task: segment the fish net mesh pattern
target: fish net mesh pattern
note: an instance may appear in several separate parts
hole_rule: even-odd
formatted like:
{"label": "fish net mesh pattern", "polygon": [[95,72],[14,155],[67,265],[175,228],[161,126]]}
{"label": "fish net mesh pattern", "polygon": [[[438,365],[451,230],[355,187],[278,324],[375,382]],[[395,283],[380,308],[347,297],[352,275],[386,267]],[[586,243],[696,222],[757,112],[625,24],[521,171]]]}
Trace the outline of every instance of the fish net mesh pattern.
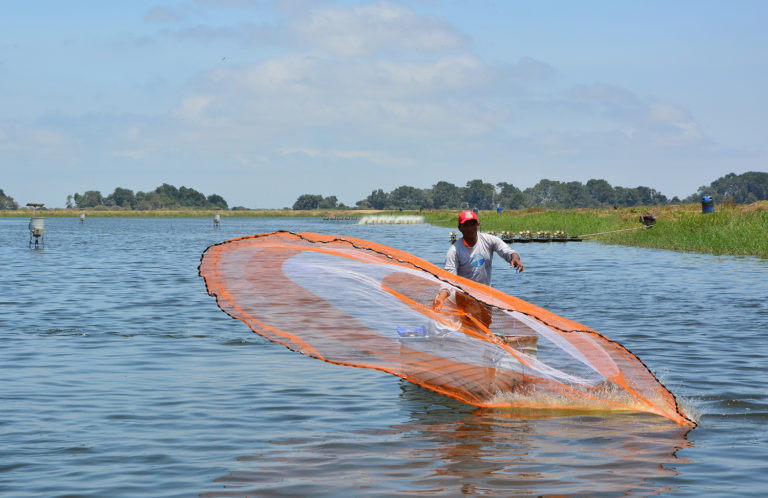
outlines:
{"label": "fish net mesh pattern", "polygon": [[[681,411],[674,396],[632,352],[592,329],[489,287],[457,276],[411,254],[362,239],[307,233],[277,232],[232,239],[206,248],[198,270],[222,311],[244,322],[256,333],[287,348],[330,363],[381,370],[456,399],[480,407],[535,409],[628,410],[655,413],[685,425],[695,423]],[[433,309],[433,299],[444,288],[451,294],[440,309]]]}

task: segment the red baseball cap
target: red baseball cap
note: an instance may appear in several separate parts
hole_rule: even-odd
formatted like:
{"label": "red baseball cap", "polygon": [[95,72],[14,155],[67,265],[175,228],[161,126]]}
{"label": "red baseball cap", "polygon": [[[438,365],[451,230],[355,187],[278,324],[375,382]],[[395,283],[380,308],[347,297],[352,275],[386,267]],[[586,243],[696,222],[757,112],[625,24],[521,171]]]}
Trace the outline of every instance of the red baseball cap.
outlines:
{"label": "red baseball cap", "polygon": [[474,211],[470,210],[465,210],[459,214],[458,220],[459,224],[462,224],[467,221],[471,220],[475,220],[479,222],[478,216],[477,215]]}

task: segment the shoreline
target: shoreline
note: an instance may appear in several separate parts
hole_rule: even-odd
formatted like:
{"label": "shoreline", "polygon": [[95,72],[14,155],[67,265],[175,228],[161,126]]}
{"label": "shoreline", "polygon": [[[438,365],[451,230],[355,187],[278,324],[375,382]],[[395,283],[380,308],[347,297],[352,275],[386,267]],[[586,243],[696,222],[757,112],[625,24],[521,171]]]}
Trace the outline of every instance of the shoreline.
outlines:
{"label": "shoreline", "polygon": [[[753,256],[768,259],[768,201],[759,201],[748,205],[723,204],[716,207],[715,212],[703,214],[700,204],[686,204],[662,206],[641,206],[614,209],[609,208],[555,209],[531,208],[520,210],[480,211],[481,230],[495,233],[530,231],[566,232],[570,236],[582,236],[586,240],[609,244],[718,255]],[[423,216],[426,223],[451,229],[457,232],[456,217],[459,210],[398,211],[390,210],[319,210],[295,211],[290,209],[196,210],[154,210],[148,211],[57,208],[38,210],[36,216],[56,218],[78,218],[82,212],[88,218],[212,218],[218,214],[223,218],[357,218],[370,215],[403,216]],[[32,216],[32,209],[24,208],[16,210],[0,210],[0,218],[27,218]],[[643,225],[643,216],[652,216],[656,220],[649,229]]]}
{"label": "shoreline", "polygon": [[[288,209],[276,209],[210,210],[199,210],[185,209],[171,210],[167,209],[151,210],[120,210],[52,208],[37,211],[37,216],[56,218],[69,217],[78,218],[81,214],[85,214],[87,218],[109,218],[113,217],[134,218],[161,218],[165,217],[188,218],[212,218],[217,214],[223,218],[239,218],[260,217],[264,218],[287,217],[357,217],[375,214],[395,214],[395,211],[361,210],[318,210],[296,211]],[[0,217],[32,217],[32,210],[25,207],[17,210],[0,210]]]}

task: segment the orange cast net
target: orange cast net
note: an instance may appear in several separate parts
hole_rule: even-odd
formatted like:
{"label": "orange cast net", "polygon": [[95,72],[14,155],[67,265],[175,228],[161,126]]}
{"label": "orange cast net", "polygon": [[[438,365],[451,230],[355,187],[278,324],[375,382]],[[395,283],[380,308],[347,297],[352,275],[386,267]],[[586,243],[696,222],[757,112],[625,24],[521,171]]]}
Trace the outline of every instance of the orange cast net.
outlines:
{"label": "orange cast net", "polygon": [[[680,409],[675,398],[636,356],[616,342],[584,326],[485,285],[459,277],[411,254],[366,240],[309,233],[276,232],[232,239],[209,247],[202,256],[199,272],[222,311],[246,323],[253,331],[292,350],[331,363],[382,370],[429,389],[476,406],[592,410],[633,410],[658,414],[681,424],[695,424]],[[433,309],[433,299],[444,288],[451,294],[440,309]]]}

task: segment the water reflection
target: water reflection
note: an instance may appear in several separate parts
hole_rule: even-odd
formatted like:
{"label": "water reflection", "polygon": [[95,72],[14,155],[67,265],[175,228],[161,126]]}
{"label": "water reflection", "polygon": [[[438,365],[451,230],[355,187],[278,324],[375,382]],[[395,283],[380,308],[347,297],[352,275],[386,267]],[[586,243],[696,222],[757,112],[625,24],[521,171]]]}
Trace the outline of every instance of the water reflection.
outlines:
{"label": "water reflection", "polygon": [[[527,410],[521,411],[477,409],[454,421],[436,422],[428,410],[412,410],[411,417],[422,438],[434,444],[434,450],[426,453],[443,463],[430,480],[453,481],[454,490],[460,484],[462,492],[502,495],[532,491],[538,494],[592,494],[596,493],[623,494],[642,489],[644,495],[670,490],[669,486],[653,483],[657,479],[677,475],[671,464],[683,462],[676,455],[677,451],[690,445],[685,436],[690,431],[660,417],[641,414],[577,414],[560,411]],[[403,398],[408,402],[421,403],[434,400],[435,394],[403,382]]]}
{"label": "water reflection", "polygon": [[401,423],[384,427],[371,427],[269,441],[261,452],[238,458],[239,469],[215,480],[226,489],[204,493],[207,497],[280,494],[345,495],[386,495],[407,489],[409,494],[455,495],[460,494],[503,496],[526,494],[609,495],[639,494],[645,496],[676,490],[668,479],[678,475],[675,465],[686,461],[677,457],[677,451],[690,445],[685,435],[691,430],[657,416],[635,413],[586,414],[546,411],[518,411],[477,409],[400,380]]}

